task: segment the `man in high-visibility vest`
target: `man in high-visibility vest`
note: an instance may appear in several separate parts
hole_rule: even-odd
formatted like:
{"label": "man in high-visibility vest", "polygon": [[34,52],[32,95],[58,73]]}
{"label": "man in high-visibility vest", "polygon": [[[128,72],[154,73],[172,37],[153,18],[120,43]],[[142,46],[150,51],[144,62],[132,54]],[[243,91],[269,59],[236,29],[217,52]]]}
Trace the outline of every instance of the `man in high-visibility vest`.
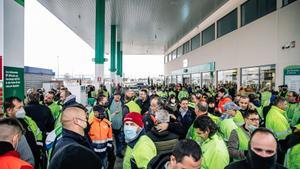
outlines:
{"label": "man in high-visibility vest", "polygon": [[139,113],[133,112],[131,112],[125,116],[124,121],[124,128],[125,140],[127,144],[127,146],[123,162],[123,168],[125,169],[140,168],[147,168],[147,166],[150,160],[157,155],[157,153],[155,145],[151,139],[146,135],[145,136],[144,124],[142,120],[142,115]]}
{"label": "man in high-visibility vest", "polygon": [[295,126],[297,123],[299,119],[298,116],[299,118],[300,112],[300,105],[298,101],[297,103],[298,95],[296,92],[292,91],[290,91],[289,93],[288,91],[287,97],[288,105],[286,110],[287,114],[288,120],[291,126]]}
{"label": "man in high-visibility vest", "polygon": [[251,110],[245,111],[243,115],[245,123],[244,125],[240,126],[236,129],[233,130],[230,135],[228,142],[228,148],[231,159],[232,158],[236,161],[247,158],[246,157],[246,156],[248,148],[248,143],[250,139],[251,134],[255,129],[259,127],[259,116],[256,110]]}
{"label": "man in high-visibility vest", "polygon": [[265,128],[257,128],[252,134],[249,143],[248,150],[248,154],[246,157],[246,159],[232,163],[224,168],[227,169],[284,169],[284,167],[277,163],[277,156],[278,150],[277,148],[278,144],[274,135],[271,131]]}
{"label": "man in high-visibility vest", "polygon": [[90,124],[90,128],[89,135],[92,141],[92,145],[95,153],[100,157],[102,167],[106,169],[108,166],[108,149],[112,148],[113,141],[112,134],[112,128],[111,123],[105,116],[105,109],[101,106],[97,105],[93,107],[94,117],[91,123]]}
{"label": "man in high-visibility vest", "polygon": [[274,133],[277,139],[282,140],[284,140],[288,135],[292,133],[292,131],[288,122],[285,111],[287,106],[287,102],[285,98],[281,97],[277,97],[279,98],[276,98],[274,104],[271,108],[267,114],[266,119],[266,128],[267,128],[271,129]]}
{"label": "man in high-visibility vest", "polygon": [[204,140],[202,144],[200,145],[203,155],[203,157],[201,163],[201,169],[222,169],[229,164],[229,154],[225,143],[221,137],[217,134],[217,126],[210,117],[206,116],[198,116],[193,125],[196,129],[196,133]]}

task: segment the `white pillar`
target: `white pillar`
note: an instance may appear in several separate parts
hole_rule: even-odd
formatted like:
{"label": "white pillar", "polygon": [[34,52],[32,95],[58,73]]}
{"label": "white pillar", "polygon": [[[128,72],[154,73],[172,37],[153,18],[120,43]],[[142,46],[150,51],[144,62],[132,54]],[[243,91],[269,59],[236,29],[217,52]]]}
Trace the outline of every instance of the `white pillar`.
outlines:
{"label": "white pillar", "polygon": [[104,82],[104,64],[95,64],[95,81],[99,84]]}

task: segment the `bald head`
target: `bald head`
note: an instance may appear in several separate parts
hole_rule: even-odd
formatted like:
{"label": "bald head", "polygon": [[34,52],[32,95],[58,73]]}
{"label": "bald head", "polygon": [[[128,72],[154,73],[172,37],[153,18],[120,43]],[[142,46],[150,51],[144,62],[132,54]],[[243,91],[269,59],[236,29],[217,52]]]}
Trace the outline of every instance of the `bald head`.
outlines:
{"label": "bald head", "polygon": [[260,128],[256,130],[258,131],[253,132],[252,136],[250,140],[250,146],[252,150],[253,151],[258,155],[262,157],[269,157],[274,155],[277,151],[277,143],[275,138],[271,131],[270,131],[266,129]]}
{"label": "bald head", "polygon": [[82,109],[77,107],[69,107],[64,110],[62,114],[61,120],[63,127],[64,128],[75,132],[79,134],[84,135],[84,128],[86,128],[87,124],[87,116],[86,112]]}
{"label": "bald head", "polygon": [[5,118],[0,120],[0,141],[3,141],[11,143],[15,148],[17,144],[22,134],[22,130],[23,130],[22,126],[18,120],[11,118]]}

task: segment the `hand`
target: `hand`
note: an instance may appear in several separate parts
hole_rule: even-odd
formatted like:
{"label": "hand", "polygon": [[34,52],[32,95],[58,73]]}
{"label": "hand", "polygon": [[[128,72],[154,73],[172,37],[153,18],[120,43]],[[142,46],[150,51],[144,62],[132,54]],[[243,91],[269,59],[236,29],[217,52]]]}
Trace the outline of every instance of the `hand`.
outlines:
{"label": "hand", "polygon": [[170,124],[167,123],[161,123],[157,125],[157,130],[160,132],[164,131],[168,129],[168,125]]}
{"label": "hand", "polygon": [[176,116],[174,114],[170,114],[170,117],[176,120]]}

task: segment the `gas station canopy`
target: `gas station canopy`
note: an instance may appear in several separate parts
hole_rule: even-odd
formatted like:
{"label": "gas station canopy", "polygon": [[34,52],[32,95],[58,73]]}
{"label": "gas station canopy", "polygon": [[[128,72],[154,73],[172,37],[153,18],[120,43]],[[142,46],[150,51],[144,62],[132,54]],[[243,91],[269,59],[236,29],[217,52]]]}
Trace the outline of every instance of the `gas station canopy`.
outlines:
{"label": "gas station canopy", "polygon": [[[163,54],[165,50],[185,35],[194,28],[212,13],[226,2],[228,0],[105,0],[105,53],[110,53],[110,25],[117,25],[117,40],[122,42],[124,54],[129,55],[144,55]],[[37,0],[46,8],[64,23],[81,38],[93,48],[95,47],[95,28],[96,0]]]}

